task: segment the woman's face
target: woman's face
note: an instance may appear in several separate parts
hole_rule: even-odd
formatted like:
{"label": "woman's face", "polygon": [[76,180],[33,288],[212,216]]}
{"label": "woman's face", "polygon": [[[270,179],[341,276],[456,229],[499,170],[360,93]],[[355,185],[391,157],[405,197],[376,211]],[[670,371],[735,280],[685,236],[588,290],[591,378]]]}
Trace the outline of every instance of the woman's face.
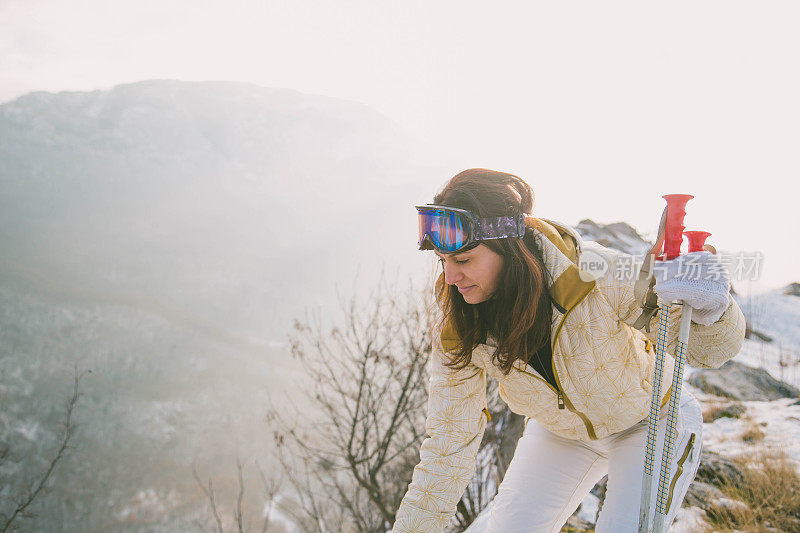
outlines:
{"label": "woman's face", "polygon": [[447,284],[456,286],[467,304],[476,304],[488,300],[493,295],[499,284],[501,274],[503,267],[503,257],[484,245],[480,243],[478,246],[468,251],[460,253],[444,254],[435,251],[444,268],[445,280]]}

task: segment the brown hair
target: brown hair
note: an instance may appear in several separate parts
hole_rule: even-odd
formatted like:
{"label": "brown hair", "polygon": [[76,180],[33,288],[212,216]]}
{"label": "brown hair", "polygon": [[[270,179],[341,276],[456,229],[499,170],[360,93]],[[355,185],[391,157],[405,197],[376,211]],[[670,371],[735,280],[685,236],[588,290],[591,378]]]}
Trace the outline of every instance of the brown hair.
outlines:
{"label": "brown hair", "polygon": [[[463,368],[470,363],[473,349],[479,344],[486,341],[488,333],[498,341],[492,360],[506,375],[516,360],[526,361],[548,342],[551,329],[551,296],[548,290],[547,273],[542,257],[531,228],[527,228],[523,238],[508,238],[488,240],[480,242],[504,258],[499,285],[490,299],[474,305],[467,304],[455,286],[447,285],[442,272],[436,281],[435,294],[443,314],[438,324],[440,332],[446,322],[452,322],[461,342],[460,349],[447,364],[453,368]],[[465,209],[482,218],[528,214],[532,212],[534,196],[530,186],[516,175],[480,168],[462,171],[452,178],[434,198],[434,204]]]}

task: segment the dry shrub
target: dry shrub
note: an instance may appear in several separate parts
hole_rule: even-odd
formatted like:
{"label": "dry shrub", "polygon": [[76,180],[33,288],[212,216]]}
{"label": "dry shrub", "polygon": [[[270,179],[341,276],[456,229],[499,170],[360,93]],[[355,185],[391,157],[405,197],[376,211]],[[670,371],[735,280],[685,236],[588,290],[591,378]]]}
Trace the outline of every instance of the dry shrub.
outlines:
{"label": "dry shrub", "polygon": [[740,402],[727,403],[714,403],[706,407],[703,412],[703,423],[711,423],[720,418],[725,418],[723,417],[739,419],[746,413],[746,408]]}
{"label": "dry shrub", "polygon": [[751,421],[749,425],[745,429],[741,437],[743,441],[749,443],[753,443],[758,442],[763,440],[765,436],[764,432],[761,429],[755,422]]}
{"label": "dry shrub", "polygon": [[704,409],[702,414],[704,423],[710,423],[719,418],[719,413],[724,409],[725,405],[723,404],[716,403],[710,405]]}
{"label": "dry shrub", "polygon": [[709,523],[719,532],[743,531],[750,532],[773,531],[800,531],[800,477],[793,462],[782,452],[778,451],[769,453],[760,450],[747,460],[740,460],[744,477],[740,483],[724,482],[719,487],[726,497],[746,504],[741,505],[719,502],[710,505],[706,510]]}

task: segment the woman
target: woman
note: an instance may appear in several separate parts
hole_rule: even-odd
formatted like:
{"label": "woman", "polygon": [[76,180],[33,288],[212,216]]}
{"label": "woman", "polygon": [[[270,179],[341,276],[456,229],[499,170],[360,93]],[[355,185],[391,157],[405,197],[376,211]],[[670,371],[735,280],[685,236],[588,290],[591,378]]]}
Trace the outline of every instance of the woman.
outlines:
{"label": "woman", "polygon": [[[487,375],[499,381],[499,394],[512,411],[526,416],[526,427],[488,514],[486,532],[557,532],[599,479],[608,474],[606,498],[596,526],[596,532],[636,532],[654,367],[657,318],[652,318],[648,334],[632,327],[642,312],[633,290],[638,271],[626,276],[619,266],[633,264],[631,256],[590,242],[583,242],[577,232],[561,224],[531,216],[534,198],[529,185],[514,175],[483,169],[471,169],[454,176],[429,206],[419,206],[420,249],[433,249],[444,270],[436,284],[436,297],[443,312],[431,360],[427,433],[411,483],[396,515],[394,531],[442,531],[473,474],[476,456],[488,417],[485,392]],[[746,325],[741,311],[729,294],[729,276],[714,254],[699,252],[693,272],[700,281],[666,268],[654,287],[662,302],[684,298],[695,310],[686,356],[689,365],[716,369],[741,349]],[[699,464],[703,420],[696,400],[685,389],[681,395],[668,524],[673,520]],[[596,280],[578,267],[578,255],[599,258],[612,267]],[[681,305],[671,306],[667,351],[675,353]],[[666,357],[662,389],[665,407],[670,394],[673,360]],[[662,406],[659,442],[663,442],[666,408]],[[722,270],[719,281],[709,281],[709,272]],[[471,236],[465,225],[467,218],[475,229]]]}

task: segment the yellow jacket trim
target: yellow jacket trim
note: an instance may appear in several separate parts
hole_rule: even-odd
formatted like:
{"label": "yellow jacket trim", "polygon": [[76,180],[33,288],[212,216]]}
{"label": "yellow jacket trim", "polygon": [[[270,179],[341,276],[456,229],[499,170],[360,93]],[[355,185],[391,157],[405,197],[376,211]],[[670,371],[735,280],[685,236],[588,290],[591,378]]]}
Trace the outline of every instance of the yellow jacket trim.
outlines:
{"label": "yellow jacket trim", "polygon": [[683,453],[678,462],[675,474],[670,484],[666,507],[668,515],[672,502],[674,490],[678,479],[683,473],[684,469],[684,465],[692,450],[695,439],[695,434],[692,432]]}

